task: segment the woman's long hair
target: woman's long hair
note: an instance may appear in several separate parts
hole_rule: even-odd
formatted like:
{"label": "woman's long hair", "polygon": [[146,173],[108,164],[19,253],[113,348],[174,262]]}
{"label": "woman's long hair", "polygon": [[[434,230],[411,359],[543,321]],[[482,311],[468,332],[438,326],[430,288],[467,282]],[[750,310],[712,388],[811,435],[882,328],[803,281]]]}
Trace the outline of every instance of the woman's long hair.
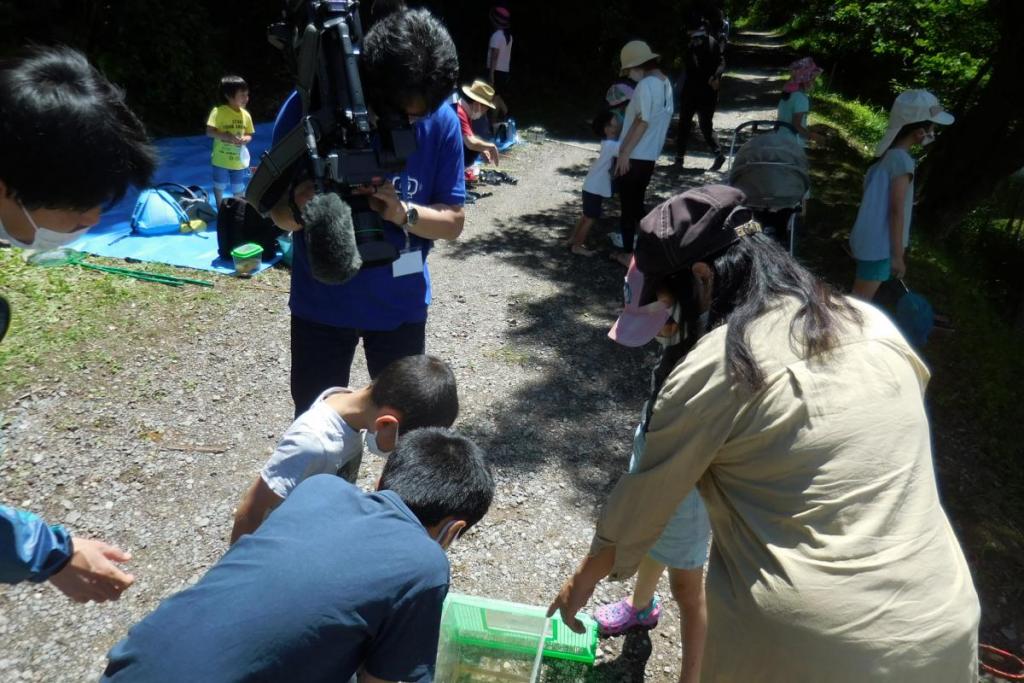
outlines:
{"label": "woman's long hair", "polygon": [[792,338],[802,345],[807,357],[827,355],[838,344],[844,322],[859,325],[863,322],[860,312],[830,286],[809,272],[767,235],[757,233],[743,238],[722,252],[707,259],[714,275],[710,309],[705,316],[699,313],[694,275],[688,270],[668,280],[668,285],[682,308],[681,339],[679,343],[666,349],[654,373],[653,399],[677,363],[684,358],[706,331],[724,324],[728,325],[725,350],[727,367],[734,380],[748,390],[755,391],[764,386],[764,374],[749,345],[748,333],[750,325],[771,307],[787,297],[794,299],[800,304],[790,328]]}

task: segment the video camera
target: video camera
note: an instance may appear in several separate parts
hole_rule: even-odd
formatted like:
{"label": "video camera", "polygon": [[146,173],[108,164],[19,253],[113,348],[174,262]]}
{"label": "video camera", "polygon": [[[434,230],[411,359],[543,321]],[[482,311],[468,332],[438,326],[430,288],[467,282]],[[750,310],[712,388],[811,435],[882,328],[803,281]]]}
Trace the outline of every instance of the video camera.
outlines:
{"label": "video camera", "polygon": [[[264,154],[246,192],[246,200],[266,216],[287,192],[289,205],[298,220],[300,213],[292,195],[295,184],[311,179],[317,195],[337,194],[351,209],[351,225],[345,210],[340,218],[332,214],[326,242],[311,239],[313,219],[306,215],[306,237],[316,278],[334,283],[349,279],[358,268],[390,264],[399,256],[396,248],[385,238],[381,217],[370,208],[367,197],[353,194],[354,187],[379,184],[403,168],[416,147],[414,130],[404,111],[389,107],[383,102],[374,102],[375,121],[369,114],[358,63],[363,41],[358,0],[286,0],[282,20],[268,27],[268,41],[283,51],[287,65],[294,76],[301,107],[301,120]],[[319,244],[336,245],[343,229],[353,232],[358,255],[347,259],[352,271],[320,277],[312,260]],[[330,256],[323,256],[324,261],[340,259]]]}

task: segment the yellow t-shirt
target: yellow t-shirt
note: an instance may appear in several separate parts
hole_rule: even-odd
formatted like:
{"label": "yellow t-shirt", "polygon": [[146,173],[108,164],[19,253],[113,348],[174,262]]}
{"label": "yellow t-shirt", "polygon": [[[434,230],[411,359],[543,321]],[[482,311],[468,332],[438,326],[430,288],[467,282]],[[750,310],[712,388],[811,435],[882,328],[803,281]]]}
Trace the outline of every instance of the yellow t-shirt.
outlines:
{"label": "yellow t-shirt", "polygon": [[[213,127],[219,131],[239,135],[251,135],[255,132],[251,116],[246,109],[236,110],[227,105],[221,105],[213,109],[208,117],[207,126]],[[246,168],[240,157],[241,146],[214,139],[212,148],[211,161],[212,165],[230,170],[240,170]]]}

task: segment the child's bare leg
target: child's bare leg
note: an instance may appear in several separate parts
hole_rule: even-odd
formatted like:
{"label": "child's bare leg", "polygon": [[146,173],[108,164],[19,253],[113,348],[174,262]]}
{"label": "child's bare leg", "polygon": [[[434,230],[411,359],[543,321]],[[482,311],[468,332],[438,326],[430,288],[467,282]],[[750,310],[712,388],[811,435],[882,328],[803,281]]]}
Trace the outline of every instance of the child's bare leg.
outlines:
{"label": "child's bare leg", "polygon": [[216,208],[219,210],[223,197],[224,192],[222,188],[214,187],[215,200],[216,204]]}
{"label": "child's bare leg", "polygon": [[670,568],[669,579],[673,596],[680,608],[683,646],[683,657],[679,683],[699,683],[704,646],[707,633],[707,611],[703,568],[689,570]]}
{"label": "child's bare leg", "polygon": [[855,279],[852,290],[852,295],[862,300],[870,302],[873,300],[882,282],[875,280],[867,280]]}
{"label": "child's bare leg", "polygon": [[655,593],[657,585],[666,567],[646,554],[638,568],[636,583],[630,602],[636,610],[644,610],[650,605]]}
{"label": "child's bare leg", "polygon": [[583,246],[590,231],[595,221],[591,218],[585,216],[581,216],[578,221],[568,242],[568,246]]}

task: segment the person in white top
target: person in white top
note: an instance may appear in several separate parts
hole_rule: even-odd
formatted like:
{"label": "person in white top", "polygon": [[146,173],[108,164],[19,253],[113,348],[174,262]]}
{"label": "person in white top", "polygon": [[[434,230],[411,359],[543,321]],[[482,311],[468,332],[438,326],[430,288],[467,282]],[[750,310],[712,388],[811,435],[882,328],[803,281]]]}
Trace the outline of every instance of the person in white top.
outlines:
{"label": "person in white top", "polygon": [[603,136],[599,155],[592,164],[583,184],[582,199],[582,213],[571,236],[565,245],[572,254],[584,256],[593,256],[595,252],[585,247],[586,238],[595,222],[602,216],[602,199],[612,197],[612,165],[619,148],[618,138],[621,128],[618,117],[613,109],[609,108],[603,110],[593,121],[593,129],[595,133]]}
{"label": "person in white top", "polygon": [[513,38],[510,31],[511,21],[510,11],[506,7],[496,6],[491,10],[490,21],[494,30],[490,38],[486,63],[491,84],[500,92],[506,92],[510,76],[510,66]]}
{"label": "person in white top", "polygon": [[644,199],[656,161],[662,151],[674,110],[672,86],[668,78],[659,68],[659,55],[652,52],[644,41],[632,41],[623,47],[620,54],[621,67],[637,84],[627,109],[619,144],[620,148],[614,172],[622,205],[620,227],[623,251],[612,254],[613,259],[628,267],[633,250],[636,227],[645,214]]}
{"label": "person in white top", "polygon": [[234,544],[241,536],[254,532],[271,512],[282,503],[299,483],[317,474],[337,474],[354,483],[357,478],[364,444],[371,453],[385,457],[393,451],[400,436],[422,427],[451,427],[459,411],[455,376],[448,364],[433,356],[417,355],[399,359],[387,367],[373,382],[358,390],[336,387],[326,389],[306,412],[299,416],[286,432],[254,482],[246,492],[236,511],[230,542]]}

